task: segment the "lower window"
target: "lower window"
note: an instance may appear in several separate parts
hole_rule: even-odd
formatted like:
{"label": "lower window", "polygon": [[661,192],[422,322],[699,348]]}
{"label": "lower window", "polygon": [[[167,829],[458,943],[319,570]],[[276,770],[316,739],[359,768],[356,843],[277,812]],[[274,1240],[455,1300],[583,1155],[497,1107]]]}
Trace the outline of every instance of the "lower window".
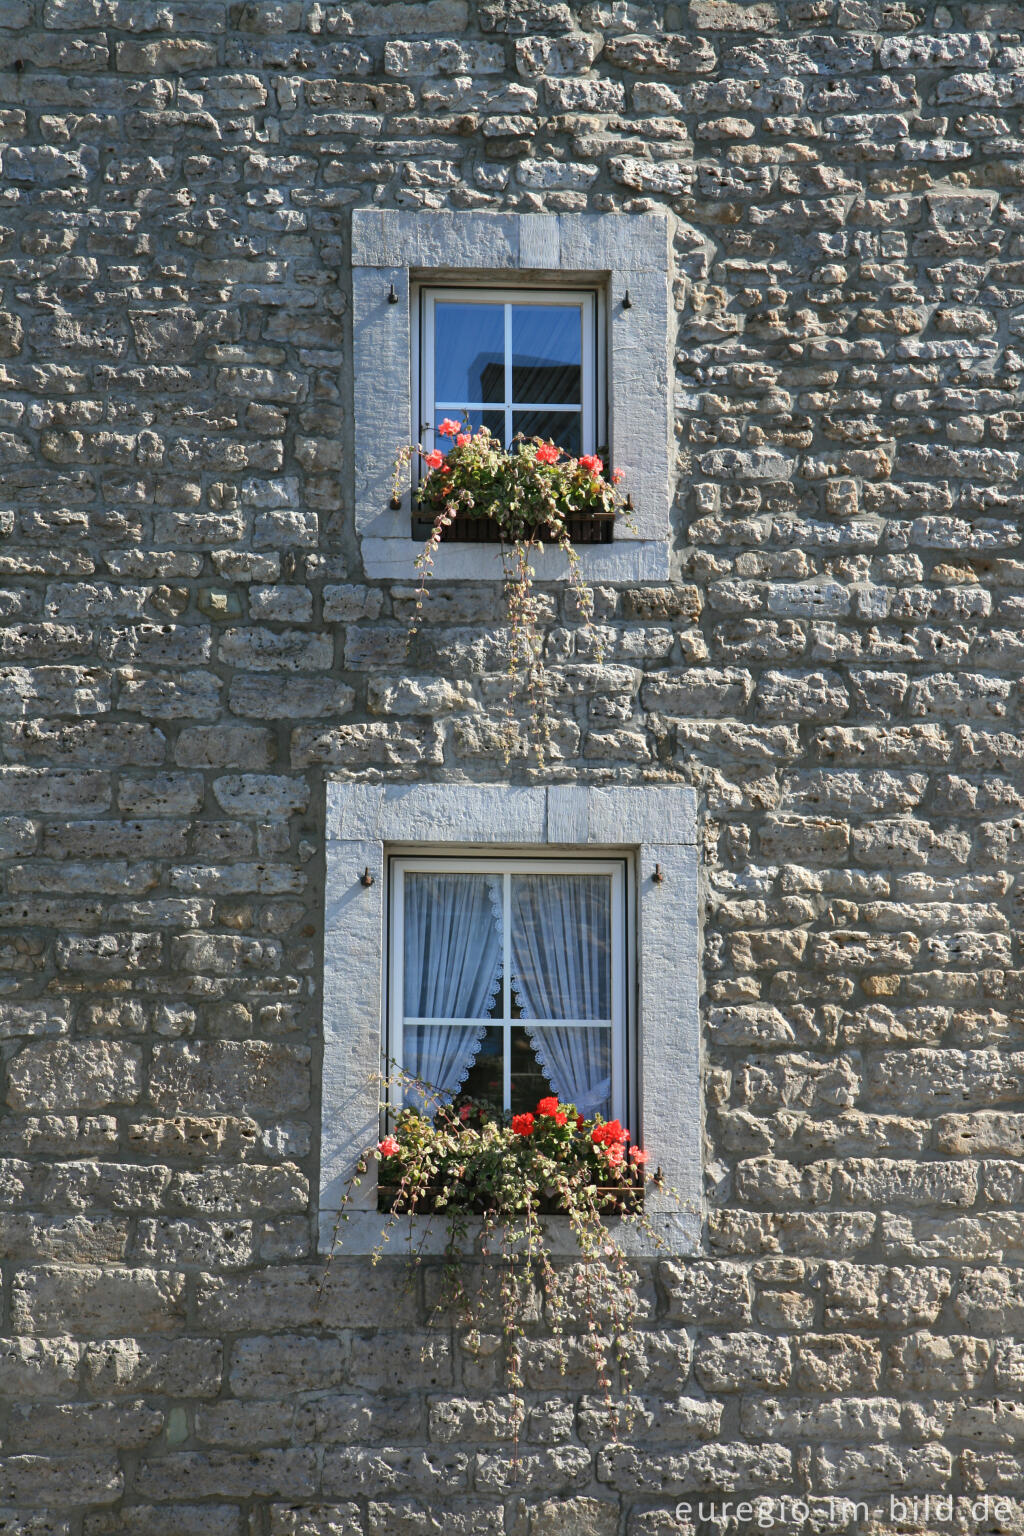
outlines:
{"label": "lower window", "polygon": [[584,1114],[628,1121],[630,1098],[629,1048],[630,896],[626,860],[604,858],[396,857],[390,858],[389,957],[386,1054],[401,1080],[391,1099],[430,1114],[441,1104],[470,1098],[506,1115],[536,1108],[537,1100],[552,1093]]}
{"label": "lower window", "polygon": [[[692,1252],[700,1240],[701,1152],[697,810],[694,790],[682,785],[375,784],[328,780],[324,923],[324,996],[320,1163],[320,1245],[327,1252],[350,1181],[381,1134],[380,1071],[383,1056],[430,1083],[441,1101],[473,1096],[503,1115],[532,1109],[547,1094],[628,1126],[664,1176],[664,1189],[648,1184],[643,1207],[656,1232],[634,1236],[643,1253]],[[348,1218],[346,1249],[363,1254],[375,1252],[391,1216],[379,1209],[375,1159]],[[420,1252],[443,1254],[447,1238],[427,1214],[410,1217]],[[579,1255],[575,1236],[551,1217],[567,1256]],[[413,1083],[407,1103],[430,1105]],[[406,1089],[396,1086],[389,1110],[406,1101]]]}

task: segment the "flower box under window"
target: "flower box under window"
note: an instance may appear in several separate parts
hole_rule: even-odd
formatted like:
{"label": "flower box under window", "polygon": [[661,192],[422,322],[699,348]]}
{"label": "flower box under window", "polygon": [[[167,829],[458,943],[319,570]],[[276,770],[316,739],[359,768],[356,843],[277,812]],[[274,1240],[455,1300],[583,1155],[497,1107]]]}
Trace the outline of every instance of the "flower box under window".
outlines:
{"label": "flower box under window", "polygon": [[[588,513],[567,519],[567,530],[574,545],[612,543],[615,518],[613,513]],[[499,525],[494,519],[486,517],[458,518],[442,532],[442,541],[452,543],[497,543],[501,541]],[[421,518],[415,518],[413,526],[413,537],[424,540],[430,535],[432,524]],[[554,535],[544,527],[537,531],[538,540],[545,543],[555,543]]]}
{"label": "flower box under window", "polygon": [[[644,1189],[642,1183],[596,1186],[599,1210],[604,1214],[614,1215],[642,1209],[644,1202]],[[408,1203],[399,1200],[400,1191],[397,1185],[379,1184],[377,1191],[377,1205],[380,1212],[390,1212],[399,1204],[400,1214],[409,1215]],[[416,1203],[413,1214],[430,1215],[437,1211],[436,1201],[441,1192],[441,1186],[429,1188]],[[565,1208],[557,1195],[553,1193],[540,1201],[539,1212],[545,1215],[565,1214]],[[474,1214],[484,1215],[489,1207],[485,1198],[473,1202],[471,1208]],[[445,1205],[440,1208],[440,1214],[444,1214],[449,1207]]]}

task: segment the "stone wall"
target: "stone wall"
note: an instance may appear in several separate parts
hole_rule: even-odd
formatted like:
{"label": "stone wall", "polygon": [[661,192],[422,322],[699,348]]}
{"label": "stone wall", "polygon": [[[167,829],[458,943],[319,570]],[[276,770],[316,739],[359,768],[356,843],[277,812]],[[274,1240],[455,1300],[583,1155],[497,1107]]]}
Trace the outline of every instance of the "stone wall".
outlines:
{"label": "stone wall", "polygon": [[[888,1513],[889,1494],[954,1492],[962,1531],[980,1494],[1014,1502],[984,1530],[1020,1530],[1024,1420],[1023,987],[1018,938],[1024,800],[1020,377],[1024,361],[1024,8],[1010,0],[945,6],[894,0],[335,2],[316,0],[0,0],[0,442],[2,985],[0,1528],[9,1536],[554,1536],[668,1536],[691,1529],[674,1505],[696,1495],[856,1497]],[[314,1313],[323,774],[501,778],[494,591],[440,590],[408,658],[409,588],[365,585],[352,529],[346,282],[349,209],[372,202],[403,207],[632,210],[664,206],[676,216],[679,469],[676,583],[598,593],[603,663],[551,594],[548,641],[559,719],[557,777],[680,779],[702,790],[706,831],[707,1255],[651,1272],[633,1432],[611,1444],[578,1350],[564,1364],[539,1323],[528,1353],[528,1418],[515,1481],[496,1341],[482,1357],[431,1313],[437,1275],[338,1263],[320,1322]],[[817,1529],[866,1528],[866,1518],[826,1504]]]}

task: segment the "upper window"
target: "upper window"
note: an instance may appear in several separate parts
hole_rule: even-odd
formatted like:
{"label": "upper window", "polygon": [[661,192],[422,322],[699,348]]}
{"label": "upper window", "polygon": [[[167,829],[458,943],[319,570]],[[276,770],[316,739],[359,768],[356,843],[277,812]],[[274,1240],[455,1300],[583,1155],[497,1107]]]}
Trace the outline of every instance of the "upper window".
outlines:
{"label": "upper window", "polygon": [[552,1093],[587,1114],[628,1119],[627,1026],[627,889],[625,860],[546,860],[447,857],[391,859],[391,955],[387,1054],[409,1077],[429,1086],[430,1092],[407,1085],[405,1103],[428,1109],[463,1094],[509,1114],[535,1108],[538,1099]]}
{"label": "upper window", "polygon": [[424,287],[420,290],[419,367],[413,366],[419,380],[419,431],[426,446],[433,447],[436,427],[446,416],[467,421],[473,429],[483,425],[508,448],[517,436],[550,438],[571,455],[596,452],[601,441],[598,360],[602,352],[596,332],[600,313],[596,291]]}
{"label": "upper window", "polygon": [[[582,570],[589,581],[663,581],[671,577],[670,512],[676,490],[671,361],[674,327],[670,220],[657,213],[528,214],[446,210],[362,208],[352,213],[353,421],[355,447],[352,460],[355,528],[365,573],[370,579],[416,579],[424,535],[407,478],[395,487],[395,455],[401,445],[419,441],[432,448],[439,418],[468,416],[510,446],[516,435],[551,437],[573,455],[593,451],[622,471],[634,510],[630,524],[602,524],[606,536],[579,549]],[[456,580],[503,580],[502,557],[482,518],[470,538],[450,531],[434,556],[437,574]],[[539,579],[564,567],[563,552],[553,546],[534,552]]]}

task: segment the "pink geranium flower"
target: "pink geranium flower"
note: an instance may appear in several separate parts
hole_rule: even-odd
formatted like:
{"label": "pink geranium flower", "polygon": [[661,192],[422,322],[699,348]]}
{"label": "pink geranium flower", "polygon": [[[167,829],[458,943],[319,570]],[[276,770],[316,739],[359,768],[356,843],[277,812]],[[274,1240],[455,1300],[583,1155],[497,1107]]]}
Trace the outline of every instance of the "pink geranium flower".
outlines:
{"label": "pink geranium flower", "polygon": [[434,449],[424,455],[424,460],[430,469],[437,469],[444,463],[444,455],[439,449]]}
{"label": "pink geranium flower", "polygon": [[632,1163],[636,1166],[641,1167],[647,1163],[649,1159],[649,1153],[636,1146],[630,1148],[629,1156]]}
{"label": "pink geranium flower", "polygon": [[450,418],[445,418],[440,424],[437,429],[439,435],[445,437],[457,437],[461,430],[461,424]]}
{"label": "pink geranium flower", "polygon": [[459,433],[456,437],[456,446],[462,447],[468,445],[472,439],[470,433]]}
{"label": "pink geranium flower", "polygon": [[393,1156],[399,1153],[400,1147],[398,1142],[395,1137],[391,1135],[387,1135],[378,1142],[377,1150],[382,1157],[386,1157]]}

